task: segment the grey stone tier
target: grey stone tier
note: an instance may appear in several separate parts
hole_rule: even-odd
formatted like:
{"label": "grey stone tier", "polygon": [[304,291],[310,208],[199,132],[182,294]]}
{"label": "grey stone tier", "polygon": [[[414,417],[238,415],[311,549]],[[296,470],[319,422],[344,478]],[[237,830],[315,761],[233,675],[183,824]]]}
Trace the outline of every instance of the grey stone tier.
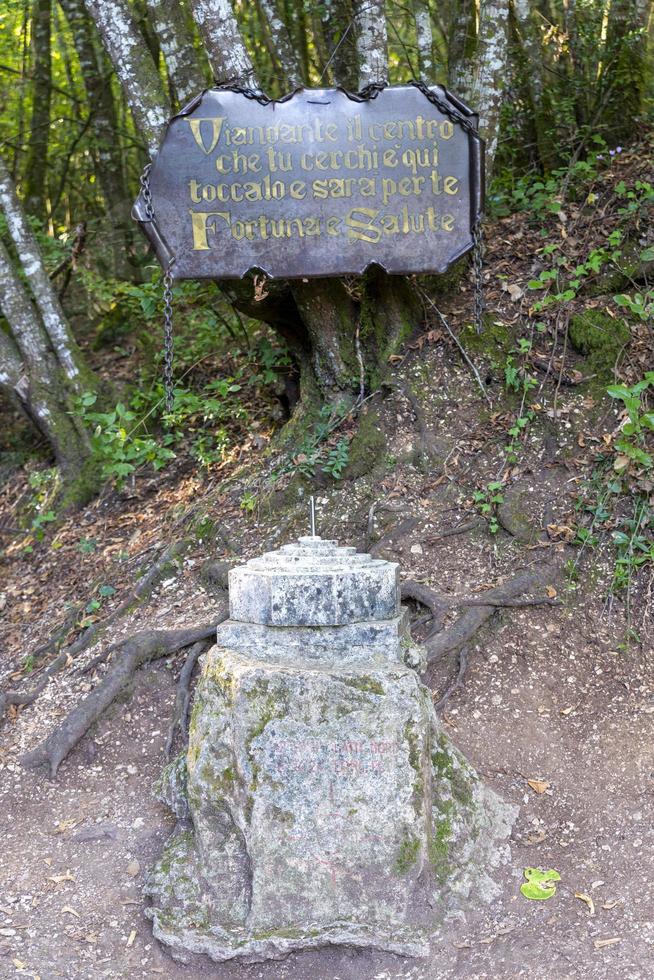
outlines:
{"label": "grey stone tier", "polygon": [[338,547],[335,541],[323,540],[319,537],[301,537],[298,543],[284,546],[277,551],[265,554],[229,572],[230,620],[269,626],[336,626],[376,620],[390,620],[399,615],[400,607],[398,565],[373,558],[350,547]]}
{"label": "grey stone tier", "polygon": [[404,662],[413,665],[418,662],[420,650],[411,640],[408,628],[408,613],[404,609],[401,615],[389,620],[380,620],[336,626],[280,626],[272,627],[230,619],[218,626],[216,639],[219,646],[249,654],[255,650],[259,659],[278,664],[337,664],[342,666],[371,663]]}

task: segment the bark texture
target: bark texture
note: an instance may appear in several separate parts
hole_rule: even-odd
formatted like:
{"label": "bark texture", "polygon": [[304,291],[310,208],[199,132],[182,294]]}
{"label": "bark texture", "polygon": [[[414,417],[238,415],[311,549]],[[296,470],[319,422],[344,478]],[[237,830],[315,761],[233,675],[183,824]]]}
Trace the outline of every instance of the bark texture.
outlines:
{"label": "bark texture", "polygon": [[195,48],[192,31],[186,17],[185,11],[178,0],[146,0],[148,12],[162,52],[173,90],[174,101],[182,106],[205,88],[208,80],[208,64],[204,64],[199,51]]}
{"label": "bark texture", "polygon": [[121,148],[116,138],[118,119],[105,59],[100,57],[96,48],[95,31],[84,5],[84,0],[59,0],[69,25],[81,69],[81,73],[87,95],[97,163],[97,175],[112,229],[111,240],[111,257],[112,273],[119,278],[128,278],[131,272],[130,258],[133,246],[133,223],[131,219],[131,197],[125,176]]}
{"label": "bark texture", "polygon": [[51,446],[65,485],[69,487],[78,482],[87,473],[90,451],[84,430],[72,414],[71,392],[27,291],[14,270],[10,255],[0,241],[0,308],[10,327],[11,337],[0,330],[0,385],[18,404]]}
{"label": "bark texture", "polygon": [[428,84],[434,81],[433,38],[430,9],[428,0],[413,0],[413,11],[416,33],[416,42],[418,53],[420,78]]}
{"label": "bark texture", "polygon": [[479,8],[478,27],[473,44],[467,44],[461,61],[451,66],[452,89],[463,97],[480,116],[480,132],[486,141],[487,163],[488,174],[496,151],[499,132],[500,112],[504,94],[507,69],[509,0],[481,0]]}
{"label": "bark texture", "polygon": [[30,126],[25,197],[28,211],[43,220],[46,216],[46,184],[50,118],[51,86],[51,0],[34,0],[32,10],[32,42],[33,64],[32,105]]}
{"label": "bark texture", "polygon": [[356,24],[357,24],[356,44],[358,63],[358,80],[360,90],[369,84],[388,82],[387,27],[385,12],[384,0],[356,0],[355,7]]}
{"label": "bark texture", "polygon": [[129,6],[126,0],[85,0],[87,10],[94,21],[113,65],[138,129],[151,155],[156,153],[162,137],[165,125],[170,115],[170,106],[155,64],[147,49]]}
{"label": "bark texture", "polygon": [[230,0],[190,0],[192,10],[204,42],[216,83],[238,83],[256,89],[258,85],[252,63],[242,38]]}
{"label": "bark texture", "polygon": [[269,29],[273,46],[279,60],[284,79],[291,89],[301,86],[305,73],[302,68],[297,54],[292,42],[286,25],[280,13],[279,6],[276,0],[259,0]]}
{"label": "bark texture", "polygon": [[44,329],[61,370],[74,390],[80,392],[89,385],[79,350],[73,338],[51,282],[47,274],[39,248],[16,194],[14,186],[4,161],[0,157],[0,210],[4,213],[9,233],[38,308]]}

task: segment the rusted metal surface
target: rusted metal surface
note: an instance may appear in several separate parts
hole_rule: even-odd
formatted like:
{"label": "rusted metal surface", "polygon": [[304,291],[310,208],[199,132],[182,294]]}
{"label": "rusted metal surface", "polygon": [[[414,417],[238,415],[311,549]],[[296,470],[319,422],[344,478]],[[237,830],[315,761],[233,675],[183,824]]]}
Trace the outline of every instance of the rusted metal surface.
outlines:
{"label": "rusted metal surface", "polygon": [[359,274],[373,262],[392,273],[443,272],[473,245],[473,228],[482,210],[483,142],[476,133],[476,116],[458,99],[436,86],[429,91],[440,104],[435,106],[422,89],[412,85],[386,88],[367,101],[358,99],[339,89],[301,90],[282,102],[263,103],[228,89],[209,89],[170,122],[162,146],[152,165],[146,190],[140,194],[133,210],[164,268],[170,268],[174,278],[240,278],[250,270],[260,270],[273,279]]}

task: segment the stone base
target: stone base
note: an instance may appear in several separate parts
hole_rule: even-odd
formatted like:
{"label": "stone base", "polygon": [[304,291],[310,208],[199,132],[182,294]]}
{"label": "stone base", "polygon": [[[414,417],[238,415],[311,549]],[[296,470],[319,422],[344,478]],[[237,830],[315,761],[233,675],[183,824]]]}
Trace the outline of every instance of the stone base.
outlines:
{"label": "stone base", "polygon": [[181,820],[148,882],[154,933],[178,958],[190,953],[206,953],[215,960],[274,958],[328,944],[362,946],[413,956],[427,955],[430,941],[447,911],[494,898],[497,892],[492,871],[509,858],[506,840],[517,811],[488,790],[439,729],[429,693],[412,670],[399,663],[338,667],[305,662],[274,664],[225,647],[214,647],[206,656],[195,699],[187,756],[169,766],[162,781],[161,794]]}

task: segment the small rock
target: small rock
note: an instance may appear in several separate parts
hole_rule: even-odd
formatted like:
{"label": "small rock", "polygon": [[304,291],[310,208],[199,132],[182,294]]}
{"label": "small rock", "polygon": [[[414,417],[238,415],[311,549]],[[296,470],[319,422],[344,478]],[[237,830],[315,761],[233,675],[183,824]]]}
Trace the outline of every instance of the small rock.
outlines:
{"label": "small rock", "polygon": [[94,826],[83,827],[70,838],[76,842],[88,842],[106,839],[115,839],[117,835],[117,828],[111,824],[102,824]]}
{"label": "small rock", "polygon": [[415,554],[419,555],[423,554],[423,549],[420,543],[416,543],[411,546],[410,550],[411,554]]}

